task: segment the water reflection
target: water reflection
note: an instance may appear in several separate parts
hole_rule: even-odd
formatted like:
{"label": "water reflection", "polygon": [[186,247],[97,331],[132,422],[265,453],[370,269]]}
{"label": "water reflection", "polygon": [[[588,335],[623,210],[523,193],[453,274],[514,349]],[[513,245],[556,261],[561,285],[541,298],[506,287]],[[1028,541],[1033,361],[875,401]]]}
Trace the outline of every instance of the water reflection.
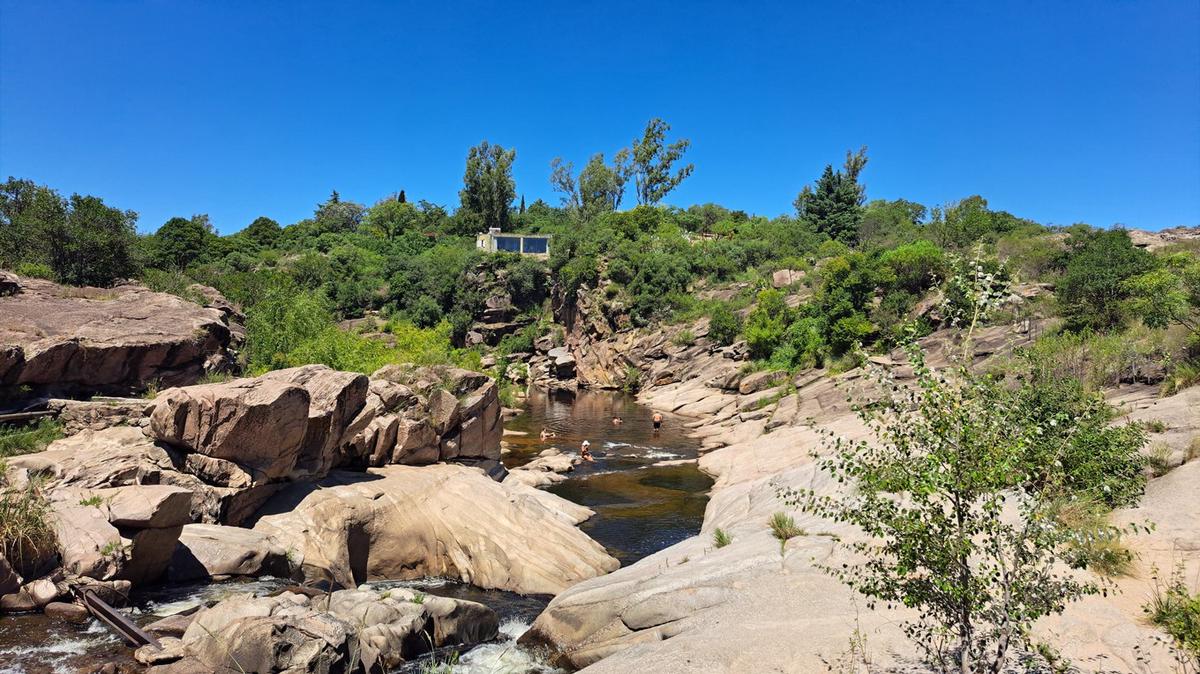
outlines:
{"label": "water reflection", "polygon": [[[531,395],[525,412],[506,424],[507,428],[526,434],[505,436],[510,450],[504,461],[510,468],[523,465],[549,446],[576,452],[582,440],[590,440],[595,462],[579,464],[566,481],[549,488],[552,492],[597,511],[597,515],[580,526],[626,565],[695,534],[701,526],[711,480],[691,464],[659,466],[658,462],[697,458],[699,443],[685,434],[684,419],[667,415],[661,430],[655,431],[650,420],[654,410],[638,405],[632,396],[616,393],[583,391],[574,396],[538,392]],[[544,427],[556,435],[544,441],[539,437]],[[613,416],[622,417],[623,423],[612,424]]]}

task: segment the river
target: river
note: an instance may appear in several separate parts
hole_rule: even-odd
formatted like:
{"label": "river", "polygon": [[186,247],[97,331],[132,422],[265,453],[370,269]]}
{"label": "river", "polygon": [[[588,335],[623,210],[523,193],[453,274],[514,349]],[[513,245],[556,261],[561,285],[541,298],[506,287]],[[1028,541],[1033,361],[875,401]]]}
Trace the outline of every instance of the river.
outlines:
{"label": "river", "polygon": [[[659,432],[652,429],[651,411],[623,393],[583,391],[575,395],[532,392],[519,415],[505,422],[505,465],[511,468],[523,465],[551,446],[575,452],[586,438],[596,461],[582,464],[549,491],[595,510],[597,514],[580,526],[626,566],[699,532],[711,482],[690,460],[696,459],[699,443],[686,435],[682,419],[668,416]],[[38,614],[0,618],[0,674],[89,671],[104,661],[132,662],[129,650],[95,621],[80,627],[57,625]],[[501,639],[463,653],[441,652],[431,655],[436,661],[451,663],[448,670],[460,674],[547,674],[554,671],[538,655],[517,647],[515,641],[545,606],[549,598],[484,589],[436,578],[411,581],[376,581],[372,587],[404,586],[418,588],[427,593],[477,601],[493,607],[501,618]],[[131,613],[141,624],[235,592],[273,593],[288,583],[281,580],[266,578],[251,581],[152,589],[136,593]],[[430,659],[406,664],[399,672],[406,674],[428,671]],[[544,442],[539,436],[544,428],[555,434]]]}

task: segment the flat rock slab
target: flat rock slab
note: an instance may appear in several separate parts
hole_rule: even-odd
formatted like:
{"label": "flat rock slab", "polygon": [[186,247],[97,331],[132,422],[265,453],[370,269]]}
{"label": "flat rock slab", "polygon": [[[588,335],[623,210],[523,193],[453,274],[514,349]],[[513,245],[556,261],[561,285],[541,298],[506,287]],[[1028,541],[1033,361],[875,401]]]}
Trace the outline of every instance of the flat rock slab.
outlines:
{"label": "flat rock slab", "polygon": [[221,311],[205,308],[166,293],[158,293],[134,284],[105,289],[65,287],[49,281],[21,277],[16,292],[0,295],[0,385],[46,386],[100,391],[140,388],[155,380],[167,385],[190,384],[203,376],[206,360],[214,356],[223,357],[230,342],[230,330]]}

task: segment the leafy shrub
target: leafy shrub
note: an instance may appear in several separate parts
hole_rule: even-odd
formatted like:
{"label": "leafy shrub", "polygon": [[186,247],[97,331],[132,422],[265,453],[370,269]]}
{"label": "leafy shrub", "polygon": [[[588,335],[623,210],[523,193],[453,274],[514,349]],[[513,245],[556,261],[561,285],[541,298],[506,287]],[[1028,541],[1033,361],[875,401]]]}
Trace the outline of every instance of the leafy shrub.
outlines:
{"label": "leafy shrub", "polygon": [[768,289],[760,292],[757,299],[757,304],[748,317],[744,329],[746,339],[752,358],[768,359],[782,341],[790,319],[790,312],[781,293],[773,289]]}
{"label": "leafy shrub", "polygon": [[1155,263],[1150,253],[1133,245],[1127,232],[1120,229],[1095,231],[1077,232],[1070,237],[1062,278],[1057,282],[1055,290],[1062,313],[1070,330],[1094,329],[1103,330],[1123,326],[1124,320],[1123,303],[1130,294],[1125,281],[1153,269]]}
{"label": "leafy shrub", "polygon": [[946,260],[943,251],[933,243],[925,240],[921,240],[901,246],[880,255],[880,262],[890,268],[895,277],[895,283],[897,287],[912,293],[920,293],[935,285],[946,274]]}
{"label": "leafy shrub", "polygon": [[49,265],[42,263],[25,261],[16,265],[14,269],[15,273],[20,276],[50,280],[54,280],[55,276],[54,271]]}
{"label": "leafy shrub", "polygon": [[718,344],[725,346],[732,344],[736,339],[742,328],[740,317],[725,303],[720,303],[713,307],[710,318],[708,337]]}
{"label": "leafy shrub", "polygon": [[1031,465],[1053,465],[1057,474],[1052,483],[1047,476],[1033,486],[1048,487],[1065,495],[1088,499],[1112,507],[1131,505],[1141,496],[1145,483],[1143,472],[1145,461],[1140,452],[1146,441],[1145,431],[1138,424],[1110,425],[1116,414],[1099,393],[1090,392],[1076,379],[1043,379],[1034,377],[1026,379],[1012,400],[1023,418],[1040,425],[1041,431],[1027,447],[1025,460]]}

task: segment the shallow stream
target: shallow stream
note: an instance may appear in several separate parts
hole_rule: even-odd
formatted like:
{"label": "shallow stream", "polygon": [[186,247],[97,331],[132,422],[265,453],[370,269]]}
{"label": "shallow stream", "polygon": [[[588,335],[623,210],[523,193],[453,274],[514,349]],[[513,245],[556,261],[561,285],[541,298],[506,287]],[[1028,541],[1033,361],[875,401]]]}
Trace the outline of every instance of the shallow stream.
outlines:
{"label": "shallow stream", "polygon": [[[534,392],[519,416],[505,422],[506,466],[513,468],[525,464],[550,446],[576,453],[582,441],[588,439],[595,462],[582,464],[549,491],[595,510],[597,514],[580,527],[627,565],[699,532],[711,482],[688,460],[697,457],[698,442],[686,436],[680,419],[668,416],[659,432],[652,428],[650,409],[638,405],[630,395],[604,392],[581,392],[575,396]],[[132,664],[131,651],[96,621],[79,627],[56,624],[41,615],[0,617],[0,674],[89,671],[108,661]],[[515,641],[546,605],[549,598],[482,589],[442,578],[411,581],[384,581],[369,583],[374,587],[408,586],[432,594],[477,601],[493,608],[500,616],[501,636],[496,642],[472,648],[459,656],[448,651],[432,654],[439,662],[455,661],[450,670],[460,674],[545,674],[557,671],[545,665],[536,655],[516,646]],[[142,624],[236,592],[269,594],[290,583],[265,577],[253,581],[157,588],[137,593],[131,613]],[[406,664],[400,671],[405,674],[428,671],[428,660]],[[539,435],[544,428],[555,435],[543,441]]]}

